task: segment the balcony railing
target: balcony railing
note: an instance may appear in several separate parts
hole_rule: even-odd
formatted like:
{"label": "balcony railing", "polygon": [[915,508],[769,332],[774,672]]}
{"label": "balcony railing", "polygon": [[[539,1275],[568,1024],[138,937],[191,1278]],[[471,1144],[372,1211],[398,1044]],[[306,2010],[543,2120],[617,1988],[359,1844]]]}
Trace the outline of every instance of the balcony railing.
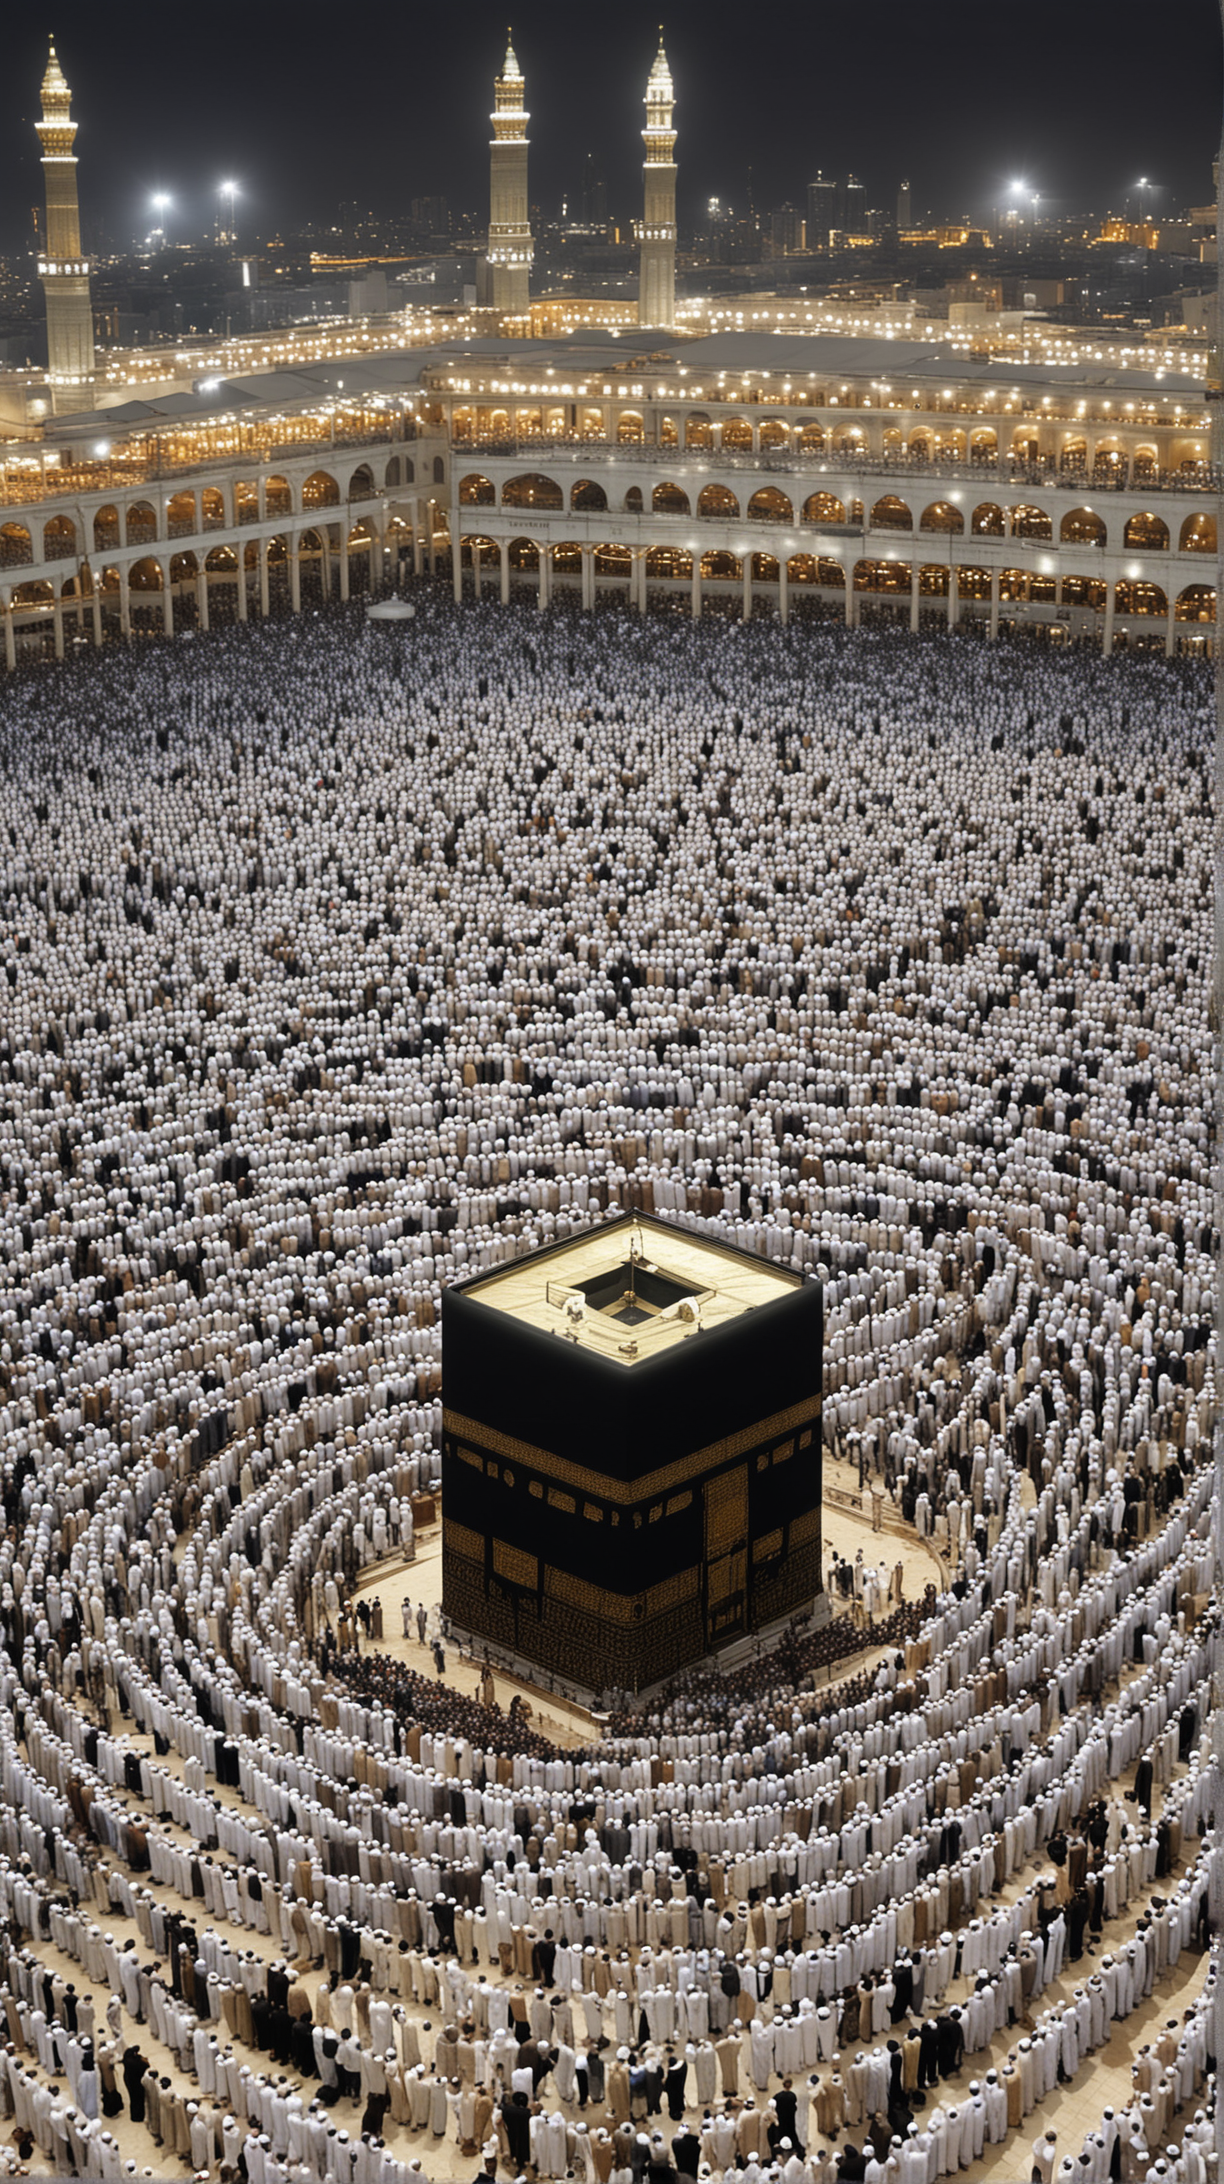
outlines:
{"label": "balcony railing", "polygon": [[581,466],[588,463],[664,466],[672,462],[705,464],[720,469],[772,474],[818,473],[832,469],[857,474],[1031,486],[1046,490],[1215,493],[1221,474],[1206,462],[1192,471],[1159,471],[1128,479],[1124,467],[1098,466],[1093,469],[1042,462],[1035,464],[990,455],[968,459],[927,457],[911,452],[878,454],[853,450],[825,451],[771,448],[757,452],[741,449],[717,450],[694,446],[590,439],[574,440],[527,436],[516,438],[457,434],[451,444],[453,453],[531,462],[538,467],[539,458]]}

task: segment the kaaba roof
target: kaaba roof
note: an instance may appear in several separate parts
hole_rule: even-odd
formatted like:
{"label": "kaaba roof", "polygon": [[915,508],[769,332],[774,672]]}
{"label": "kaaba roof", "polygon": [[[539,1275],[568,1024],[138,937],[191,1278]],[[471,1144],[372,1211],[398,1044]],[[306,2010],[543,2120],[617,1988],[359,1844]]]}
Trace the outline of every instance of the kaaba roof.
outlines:
{"label": "kaaba roof", "polygon": [[645,1214],[627,1213],[457,1284],[465,1295],[512,1318],[628,1367],[676,1346],[703,1329],[715,1329],[786,1296],[802,1285],[802,1277],[722,1242],[716,1242]]}

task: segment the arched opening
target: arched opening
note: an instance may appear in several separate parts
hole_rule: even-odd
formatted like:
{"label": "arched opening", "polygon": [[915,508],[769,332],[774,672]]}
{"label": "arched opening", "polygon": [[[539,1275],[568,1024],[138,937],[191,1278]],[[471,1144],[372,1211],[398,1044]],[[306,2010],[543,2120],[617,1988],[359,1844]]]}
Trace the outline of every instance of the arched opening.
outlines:
{"label": "arched opening", "polygon": [[224,495],[218,487],[208,486],[201,491],[201,511],[202,529],[207,530],[215,530],[229,527]]}
{"label": "arched opening", "polygon": [[890,595],[910,592],[911,568],[909,563],[885,559],[867,559],[856,562],[853,575],[854,592]]}
{"label": "arched opening", "polygon": [[898,460],[904,456],[904,437],[899,427],[892,426],[884,429],[882,437],[882,448],[886,460]]}
{"label": "arched opening", "polygon": [[739,580],[742,575],[741,563],[736,555],[724,549],[711,549],[704,553],[701,560],[701,576],[702,580],[721,581]]}
{"label": "arched opening", "polygon": [[149,543],[157,537],[157,527],[155,511],[149,502],[137,502],[130,505],[125,512],[125,543],[129,546]]}
{"label": "arched opening", "polygon": [[[292,492],[288,481],[283,475],[273,474],[266,479],[264,487],[264,506],[267,517],[275,517],[292,514],[293,510]],[[334,479],[326,478],[326,483],[332,490],[322,496],[328,505],[338,504],[339,492]],[[317,477],[325,477],[323,473],[316,473]]]}
{"label": "arched opening", "polygon": [[742,417],[731,417],[724,422],[721,429],[721,446],[724,451],[736,451],[751,452],[753,447],[752,425]]}
{"label": "arched opening", "polygon": [[920,521],[920,530],[927,533],[941,533],[951,535],[962,535],[964,530],[964,519],[962,511],[952,503],[941,500],[931,504],[923,511]]}
{"label": "arched opening", "polygon": [[570,502],[571,509],[575,511],[606,512],[608,507],[607,495],[604,487],[595,481],[581,480],[571,489]]}
{"label": "arched opening", "polygon": [[702,517],[729,519],[739,517],[740,511],[738,498],[722,484],[711,484],[703,489],[698,500],[698,515]]}
{"label": "arched opening", "polygon": [[1060,524],[1060,541],[1065,543],[1084,544],[1104,547],[1108,533],[1103,519],[1093,511],[1078,506],[1063,517]]}
{"label": "arched opening", "polygon": [[628,489],[624,497],[623,506],[623,512],[636,515],[642,514],[644,505],[642,491],[640,487],[635,486]]}
{"label": "arched opening", "polygon": [[1160,587],[1145,580],[1124,580],[1118,582],[1115,589],[1115,606],[1117,614],[1140,617],[1158,617],[1167,615],[1168,605],[1166,594]]}
{"label": "arched opening", "polygon": [[934,450],[934,434],[929,428],[921,427],[911,432],[909,442],[909,452],[911,457],[923,462],[931,462]]}
{"label": "arched opening", "polygon": [[821,454],[825,451],[826,437],[824,428],[821,423],[813,421],[805,424],[799,430],[797,444],[800,451],[807,454]]}
{"label": "arched opening", "polygon": [[33,564],[33,558],[30,530],[24,525],[10,521],[0,525],[0,566],[11,567]]}
{"label": "arched opening", "polygon": [[1053,535],[1051,518],[1047,513],[1034,506],[1021,504],[1011,510],[1011,536],[1025,539],[1051,541]]}
{"label": "arched opening", "polygon": [[834,454],[856,456],[862,453],[865,436],[862,428],[852,426],[840,428],[834,432],[833,449]]}
{"label": "arched opening", "polygon": [[897,496],[889,493],[877,501],[872,508],[870,516],[870,527],[876,529],[910,532],[913,527],[912,510]]}
{"label": "arched opening", "polygon": [[659,445],[673,448],[678,445],[678,436],[675,421],[672,417],[664,415],[659,421],[657,440]]}
{"label": "arched opening", "polygon": [[404,483],[408,485],[415,483],[415,461],[411,458],[405,457],[403,461]]}
{"label": "arched opening", "polygon": [[991,600],[991,574],[989,570],[981,567],[961,565],[956,571],[958,597],[964,603],[978,603]]}
{"label": "arched opening", "polygon": [[1159,460],[1158,451],[1154,445],[1146,444],[1133,449],[1131,460],[1131,480],[1136,485],[1158,481],[1159,476]]}
{"label": "arched opening", "polygon": [[582,567],[582,551],[579,542],[560,542],[551,549],[552,570],[557,574],[580,576]]}
{"label": "arched opening", "polygon": [[257,522],[259,513],[259,502],[258,489],[255,483],[249,480],[239,480],[234,487],[235,514],[238,525]]}
{"label": "arched opening", "polygon": [[120,543],[120,528],[118,510],[114,505],[107,505],[95,511],[93,522],[93,544],[96,552],[116,549]]}
{"label": "arched opening", "polygon": [[817,586],[844,590],[845,574],[840,564],[832,559],[802,553],[790,557],[787,563],[788,577],[792,584]]}
{"label": "arched opening", "polygon": [[645,436],[642,413],[631,410],[619,413],[616,428],[616,438],[619,444],[643,444]]}
{"label": "arched opening", "polygon": [[596,576],[627,578],[632,573],[633,558],[631,548],[620,544],[606,543],[596,546],[594,554],[594,567]]}
{"label": "arched opening", "polygon": [[996,503],[981,503],[973,510],[971,521],[971,534],[978,536],[1004,536],[1006,531],[1006,523],[1003,509]]}
{"label": "arched opening", "polygon": [[1179,546],[1181,551],[1214,554],[1217,550],[1217,523],[1215,517],[1204,513],[1198,513],[1187,518],[1181,528]]}
{"label": "arched opening", "polygon": [[1062,578],[1062,600],[1064,605],[1100,612],[1104,610],[1107,597],[1107,586],[1104,580],[1069,573]]}
{"label": "arched opening", "polygon": [[686,517],[691,513],[689,495],[675,483],[665,482],[655,486],[652,495],[652,508],[655,513]]}
{"label": "arched opening", "polygon": [[562,489],[556,482],[539,473],[528,473],[507,481],[502,488],[501,505],[505,507],[561,511],[565,504]]}
{"label": "arched opening", "polygon": [[389,488],[398,487],[401,482],[401,459],[397,454],[389,459],[384,468],[384,487]]}
{"label": "arched opening", "polygon": [[507,550],[511,574],[538,575],[541,547],[537,541],[524,537],[520,537],[510,542]]}
{"label": "arched opening", "polygon": [[762,451],[787,446],[789,441],[789,429],[783,421],[776,419],[765,419],[760,422],[758,434],[758,445]]}
{"label": "arched opening", "polygon": [[1094,450],[1093,461],[1094,474],[1106,484],[1119,483],[1126,473],[1126,456],[1116,441],[1108,440],[1097,444]]}
{"label": "arched opening", "polygon": [[768,553],[758,552],[751,555],[752,575],[753,580],[766,583],[777,583],[779,579],[779,563],[777,557]]}
{"label": "arched opening", "polygon": [[1131,550],[1154,551],[1168,550],[1169,540],[1168,527],[1162,519],[1150,512],[1140,512],[1130,517],[1126,524],[1124,534],[1124,547]]}
{"label": "arched opening", "polygon": [[750,499],[746,511],[748,519],[763,522],[793,523],[793,506],[787,495],[773,487],[765,487],[757,490]]}
{"label": "arched opening", "polygon": [[438,456],[433,459],[433,483],[440,485],[445,483],[445,458]]}
{"label": "arched opening", "polygon": [[163,576],[161,566],[154,557],[145,557],[131,566],[128,573],[129,600],[131,624],[134,630],[156,630],[162,628],[162,606]]}
{"label": "arched opening", "polygon": [[713,431],[707,412],[691,412],[685,422],[685,447],[713,451]]}
{"label": "arched opening", "polygon": [[348,498],[350,502],[364,500],[373,496],[375,489],[373,476],[369,464],[363,463],[352,474],[349,481]]}
{"label": "arched opening", "polygon": [[[205,561],[206,574],[233,575],[237,570],[237,556],[234,548],[229,545],[221,545],[210,550]],[[313,541],[316,551],[320,544],[317,533],[310,532],[302,542],[304,548],[308,541]]]}
{"label": "arched opening", "polygon": [[69,561],[77,550],[77,526],[68,515],[54,515],[42,528],[42,556],[45,561]]}
{"label": "arched opening", "polygon": [[[338,482],[330,473],[321,470],[313,473],[307,478],[302,487],[302,509],[309,510],[339,505],[341,497]],[[269,514],[278,514],[282,512],[279,507],[274,510],[269,500]]]}
{"label": "arched opening", "polygon": [[1065,437],[1061,445],[1059,455],[1059,470],[1064,473],[1074,473],[1087,471],[1087,449],[1085,439],[1077,434]]}
{"label": "arched opening", "polygon": [[1194,585],[1184,589],[1177,598],[1174,611],[1176,622],[1188,622],[1209,623],[1215,620],[1216,596],[1215,587],[1204,585]]}
{"label": "arched opening", "polygon": [[939,599],[946,600],[949,590],[949,580],[950,572],[947,564],[924,564],[919,569],[919,590],[921,598],[931,600]]}
{"label": "arched opening", "polygon": [[692,571],[692,555],[687,549],[667,547],[655,547],[648,550],[646,560],[646,571],[648,580],[690,580]]}
{"label": "arched opening", "polygon": [[805,501],[802,512],[803,521],[818,525],[843,525],[846,521],[846,514],[843,502],[831,494],[822,491],[813,494]]}
{"label": "arched opening", "polygon": [[197,528],[196,500],[194,491],[182,490],[168,498],[166,509],[166,536],[172,538],[193,535]]}
{"label": "arched opening", "polygon": [[974,429],[970,436],[970,459],[975,462],[994,462],[997,458],[998,443],[996,430],[989,427],[980,427]]}
{"label": "arched opening", "polygon": [[483,475],[474,473],[466,476],[459,482],[458,495],[460,506],[494,506],[496,502],[496,489],[492,481]]}

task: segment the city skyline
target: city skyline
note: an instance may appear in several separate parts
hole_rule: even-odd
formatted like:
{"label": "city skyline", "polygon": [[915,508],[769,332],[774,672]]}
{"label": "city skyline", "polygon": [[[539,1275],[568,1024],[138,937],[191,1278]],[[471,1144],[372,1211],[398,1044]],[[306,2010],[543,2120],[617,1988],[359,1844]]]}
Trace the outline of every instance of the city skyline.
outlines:
{"label": "city skyline", "polygon": [[[887,69],[879,70],[879,24],[787,24],[785,66],[744,67],[741,18],[719,0],[705,10],[675,9],[663,20],[683,141],[678,216],[690,230],[709,195],[762,213],[801,195],[816,172],[861,175],[869,204],[892,207],[902,177],[912,181],[914,210],[983,213],[1021,178],[1048,209],[1123,209],[1146,177],[1146,210],[1160,214],[1208,198],[1219,133],[1219,26],[1208,0],[1192,0],[1179,51],[1190,55],[1177,96],[1132,123],[1138,7],[1115,9],[1109,44],[1045,0],[1028,11],[1028,41],[960,6],[941,15],[937,50],[928,27],[895,10]],[[33,127],[48,35],[54,33],[75,94],[84,228],[109,232],[118,248],[159,223],[156,196],[172,239],[196,241],[232,209],[240,241],[296,224],[333,225],[346,200],[387,220],[405,215],[410,198],[434,194],[479,217],[487,164],[489,81],[505,50],[506,10],[478,2],[459,22],[431,21],[385,36],[376,82],[393,88],[385,112],[371,112],[369,54],[348,61],[325,45],[322,9],[290,12],[279,4],[256,10],[244,28],[239,70],[229,41],[202,46],[171,31],[148,46],[116,44],[96,15],[73,0],[44,25],[28,17],[10,46],[7,111],[0,139],[0,247],[28,248],[41,182]],[[625,10],[611,42],[550,4],[517,10],[512,34],[531,87],[531,198],[547,218],[580,192],[588,151],[599,165],[611,212],[624,226],[639,213],[642,80],[658,43],[658,7]],[[1045,50],[1058,57],[1054,75],[1037,70],[1024,56]],[[191,102],[166,95],[166,83],[190,79]],[[384,155],[372,156],[371,125],[385,138]],[[236,204],[222,196],[227,181],[240,183]]]}

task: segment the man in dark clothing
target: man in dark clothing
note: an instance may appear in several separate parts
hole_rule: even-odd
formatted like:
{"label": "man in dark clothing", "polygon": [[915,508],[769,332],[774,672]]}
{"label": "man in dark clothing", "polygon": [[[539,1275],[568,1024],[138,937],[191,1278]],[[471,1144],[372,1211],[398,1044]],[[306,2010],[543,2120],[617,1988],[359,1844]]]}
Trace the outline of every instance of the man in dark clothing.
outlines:
{"label": "man in dark clothing", "polygon": [[530,2121],[527,2095],[521,2091],[502,2100],[501,2109],[511,2163],[516,2173],[525,2172],[530,2162]]}
{"label": "man in dark clothing", "polygon": [[960,2069],[964,2051],[964,2037],[960,2009],[954,2008],[937,2018],[939,2075],[945,2079]]}

